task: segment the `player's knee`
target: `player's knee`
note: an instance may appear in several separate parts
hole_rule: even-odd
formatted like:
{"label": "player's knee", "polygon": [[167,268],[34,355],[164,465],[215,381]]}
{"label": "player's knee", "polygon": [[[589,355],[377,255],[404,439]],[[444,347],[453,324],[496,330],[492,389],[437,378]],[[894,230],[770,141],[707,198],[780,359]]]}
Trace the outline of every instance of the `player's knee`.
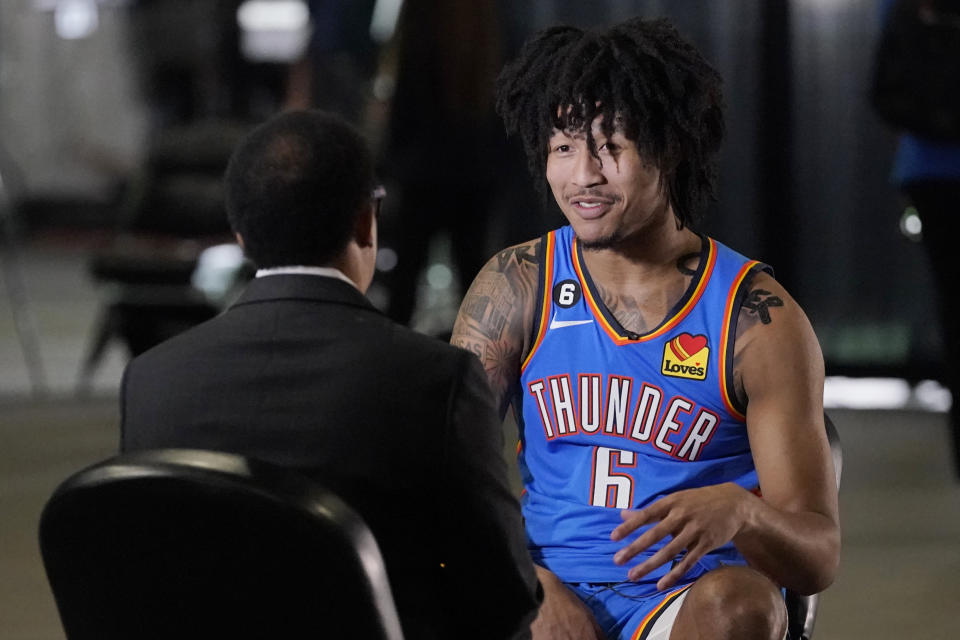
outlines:
{"label": "player's knee", "polygon": [[782,638],[786,628],[787,620],[786,608],[779,590],[774,583],[757,571],[744,567],[727,567],[710,572],[698,580],[688,597],[694,601],[689,603],[699,609],[697,617],[701,620],[712,620],[719,632],[718,637],[741,638]]}

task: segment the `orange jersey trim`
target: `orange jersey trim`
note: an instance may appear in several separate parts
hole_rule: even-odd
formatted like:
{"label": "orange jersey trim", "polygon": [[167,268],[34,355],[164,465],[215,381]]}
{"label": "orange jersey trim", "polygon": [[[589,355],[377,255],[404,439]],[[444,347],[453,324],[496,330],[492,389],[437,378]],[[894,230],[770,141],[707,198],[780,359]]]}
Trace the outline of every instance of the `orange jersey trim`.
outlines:
{"label": "orange jersey trim", "polygon": [[725,306],[725,312],[721,335],[719,370],[719,376],[720,394],[727,410],[731,416],[740,421],[745,421],[747,417],[735,408],[733,399],[728,395],[727,366],[727,358],[730,335],[730,328],[734,311],[733,307],[739,290],[744,280],[753,268],[760,263],[756,261],[749,261],[742,266],[733,283],[728,294]]}
{"label": "orange jersey trim", "polygon": [[552,297],[551,293],[554,273],[554,259],[556,242],[555,237],[557,231],[551,231],[547,235],[543,261],[544,275],[540,317],[538,321],[538,327],[535,340],[521,366],[521,374],[525,369],[543,340],[547,329]]}
{"label": "orange jersey trim", "polygon": [[644,634],[651,622],[656,619],[663,610],[672,603],[686,590],[694,583],[691,583],[674,591],[669,594],[645,617],[632,635],[630,640],[641,640],[644,636]]}
{"label": "orange jersey trim", "polygon": [[717,250],[713,239],[709,237],[707,263],[692,295],[677,313],[652,332],[636,338],[620,335],[617,331],[607,320],[598,303],[594,298],[587,284],[583,268],[578,259],[577,251],[578,241],[575,237],[572,243],[572,263],[578,275],[582,289],[590,307],[598,321],[613,342],[619,346],[634,343],[647,341],[658,337],[674,328],[692,309],[701,297],[709,280],[716,262]]}

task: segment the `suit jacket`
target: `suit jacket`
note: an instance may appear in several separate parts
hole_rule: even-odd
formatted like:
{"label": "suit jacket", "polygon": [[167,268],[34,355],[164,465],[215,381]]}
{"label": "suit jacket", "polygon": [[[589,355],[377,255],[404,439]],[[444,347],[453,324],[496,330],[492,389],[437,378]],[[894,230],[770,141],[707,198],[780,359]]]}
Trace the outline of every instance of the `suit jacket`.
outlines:
{"label": "suit jacket", "polygon": [[253,280],[236,303],[223,314],[165,342],[131,361],[124,374],[121,397],[121,450],[172,447],[211,449],[239,453],[301,470],[341,496],[364,517],[381,547],[406,638],[527,638],[541,593],[527,552],[518,505],[508,486],[502,451],[502,433],[483,370],[474,355],[393,323],[352,286],[334,278],[310,275],[272,275]]}

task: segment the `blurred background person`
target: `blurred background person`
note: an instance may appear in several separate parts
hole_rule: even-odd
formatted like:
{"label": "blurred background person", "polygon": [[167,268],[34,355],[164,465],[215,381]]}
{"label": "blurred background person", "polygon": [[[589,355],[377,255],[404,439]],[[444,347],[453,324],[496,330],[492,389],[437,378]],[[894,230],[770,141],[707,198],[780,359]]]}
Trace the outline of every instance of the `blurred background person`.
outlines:
{"label": "blurred background person", "polygon": [[318,108],[337,113],[355,124],[363,124],[371,93],[370,86],[377,64],[378,44],[371,35],[371,21],[377,0],[307,0],[311,29],[306,51],[290,68],[284,106],[291,109]]}
{"label": "blurred background person", "polygon": [[937,289],[937,301],[944,343],[943,356],[944,380],[952,394],[950,417],[953,433],[953,452],[956,474],[960,476],[960,315],[953,313],[951,295],[960,280],[960,265],[955,256],[955,239],[960,233],[960,0],[884,0],[880,7],[883,27],[874,62],[873,103],[879,114],[900,134],[891,177],[922,223],[922,241],[928,255]]}
{"label": "blurred background person", "polygon": [[[404,0],[392,53],[395,79],[383,141],[383,169],[385,178],[392,181],[397,203],[385,221],[384,242],[396,250],[397,264],[385,277],[389,293],[388,314],[398,322],[409,323],[417,303],[417,288],[433,241],[440,233],[448,233],[455,288],[460,296],[489,255],[490,237],[496,227],[497,207],[507,202],[510,209],[538,209],[515,174],[524,172],[521,158],[515,148],[509,145],[493,110],[493,82],[512,46],[506,4],[497,0]],[[447,335],[454,324],[452,316],[438,332]],[[517,227],[522,216],[511,216],[509,227]]]}

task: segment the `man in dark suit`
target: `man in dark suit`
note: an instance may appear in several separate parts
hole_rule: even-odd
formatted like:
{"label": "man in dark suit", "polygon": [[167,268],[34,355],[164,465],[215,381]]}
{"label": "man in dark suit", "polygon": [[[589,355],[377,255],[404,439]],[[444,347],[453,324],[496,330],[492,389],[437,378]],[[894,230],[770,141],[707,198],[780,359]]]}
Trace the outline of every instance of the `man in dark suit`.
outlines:
{"label": "man in dark suit", "polygon": [[475,356],[397,325],[375,309],[363,295],[374,275],[379,201],[369,151],[356,131],[335,116],[314,111],[284,113],[254,130],[233,154],[226,173],[227,209],[232,228],[259,271],[240,298],[225,313],[158,346],[131,361],[122,384],[122,450],[181,447],[237,452],[304,471],[351,503],[370,526],[382,550],[406,638],[526,638],[541,595],[527,552],[517,503],[508,488],[500,427],[482,368]]}

